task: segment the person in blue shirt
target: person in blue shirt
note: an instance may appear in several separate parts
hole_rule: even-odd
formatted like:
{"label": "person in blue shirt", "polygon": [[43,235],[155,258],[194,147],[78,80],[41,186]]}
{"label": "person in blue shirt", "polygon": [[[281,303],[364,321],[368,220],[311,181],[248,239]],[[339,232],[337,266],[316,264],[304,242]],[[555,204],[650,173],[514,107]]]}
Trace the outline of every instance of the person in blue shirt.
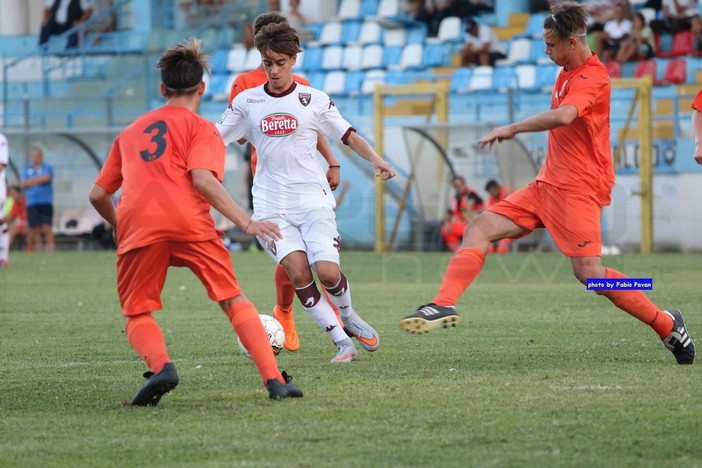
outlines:
{"label": "person in blue shirt", "polygon": [[23,171],[21,177],[21,185],[25,192],[28,220],[28,241],[32,251],[53,251],[55,247],[55,241],[52,229],[53,221],[53,189],[52,185],[53,175],[53,167],[44,163],[43,149],[35,146],[30,151],[30,163]]}

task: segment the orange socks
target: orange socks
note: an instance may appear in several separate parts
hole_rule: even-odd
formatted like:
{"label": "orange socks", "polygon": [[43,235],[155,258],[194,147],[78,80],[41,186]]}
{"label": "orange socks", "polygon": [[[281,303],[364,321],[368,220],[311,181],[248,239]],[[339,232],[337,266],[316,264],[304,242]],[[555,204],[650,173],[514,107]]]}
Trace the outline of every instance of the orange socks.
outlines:
{"label": "orange socks", "polygon": [[290,311],[295,297],[295,290],[284,268],[278,264],[276,266],[274,275],[276,288],[276,305],[285,312]]}
{"label": "orange socks", "polygon": [[127,317],[126,328],[125,326],[128,341],[132,347],[154,373],[160,372],[165,364],[171,361],[166,350],[165,340],[159,326],[150,313],[146,313],[138,315]]}
{"label": "orange socks", "polygon": [[[673,329],[673,321],[671,317],[660,310],[643,292],[634,290],[612,290],[610,291],[597,291],[597,295],[602,295],[606,297],[615,305],[619,308],[652,327],[654,330],[662,339],[667,337]],[[615,270],[606,267],[606,278],[626,278],[626,276]]]}
{"label": "orange socks", "polygon": [[480,249],[474,248],[466,248],[460,249],[450,261],[438,293],[432,302],[438,305],[445,306],[454,306],[462,293],[477,277],[482,269],[485,259],[485,255]]}
{"label": "orange socks", "polygon": [[277,363],[274,355],[267,335],[258,316],[258,314],[253,304],[248,301],[234,302],[226,313],[234,329],[244,346],[249,352],[263,379],[264,383],[270,379],[278,379],[282,382],[285,382],[278,369]]}

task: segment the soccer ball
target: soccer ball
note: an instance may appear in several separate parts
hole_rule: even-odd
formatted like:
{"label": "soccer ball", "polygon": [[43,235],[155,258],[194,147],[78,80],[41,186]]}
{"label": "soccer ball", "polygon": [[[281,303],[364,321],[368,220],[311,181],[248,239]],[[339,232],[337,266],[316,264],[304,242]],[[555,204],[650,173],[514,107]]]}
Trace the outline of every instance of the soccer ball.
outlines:
{"label": "soccer ball", "polygon": [[[261,320],[270,342],[274,355],[278,355],[284,346],[285,339],[285,335],[283,327],[274,317],[263,314],[258,314]],[[237,338],[241,352],[249,358],[250,354],[244,346],[239,338]]]}

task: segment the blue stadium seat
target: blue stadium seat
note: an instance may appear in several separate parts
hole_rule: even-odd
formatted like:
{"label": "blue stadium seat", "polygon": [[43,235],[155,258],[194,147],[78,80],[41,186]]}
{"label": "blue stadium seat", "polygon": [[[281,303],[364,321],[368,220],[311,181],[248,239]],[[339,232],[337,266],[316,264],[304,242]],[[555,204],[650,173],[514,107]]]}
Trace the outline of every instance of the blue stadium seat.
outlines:
{"label": "blue stadium seat", "polygon": [[319,40],[321,33],[322,28],[324,25],[324,23],[308,23],[305,25],[305,29],[309,31],[312,35],[313,36],[313,40]]}
{"label": "blue stadium seat", "polygon": [[343,21],[342,27],[341,40],[342,43],[346,44],[354,42],[358,40],[362,24],[362,21],[354,20]]}
{"label": "blue stadium seat", "polygon": [[360,16],[363,17],[374,16],[377,14],[378,6],[378,0],[362,0],[360,12]]}
{"label": "blue stadium seat", "polygon": [[211,69],[213,74],[228,72],[227,65],[229,53],[229,49],[216,49],[212,55]]}
{"label": "blue stadium seat", "polygon": [[450,65],[450,57],[449,50],[450,44],[444,43],[435,44],[427,43],[424,48],[421,65],[426,68],[435,67],[441,67]]}
{"label": "blue stadium seat", "polygon": [[515,69],[509,65],[494,68],[493,72],[492,83],[492,89],[502,91],[509,89],[512,89],[516,87],[516,78]]}
{"label": "blue stadium seat", "polygon": [[530,52],[530,56],[529,60],[533,63],[549,63],[551,62],[545,52],[545,42],[541,39],[533,39],[531,42]]}
{"label": "blue stadium seat", "polygon": [[555,82],[556,77],[559,71],[559,67],[554,64],[540,64],[536,66],[536,81],[535,86],[539,89],[546,89],[551,90]]}
{"label": "blue stadium seat", "polygon": [[544,12],[540,12],[538,13],[532,13],[530,16],[526,26],[525,31],[526,36],[534,38],[540,38],[543,34],[543,25],[544,21],[549,14]]}
{"label": "blue stadium seat", "polygon": [[361,71],[351,71],[347,72],[345,84],[345,91],[347,95],[356,95],[360,93],[362,84],[365,77],[365,73]]}
{"label": "blue stadium seat", "polygon": [[307,75],[307,78],[310,83],[310,86],[317,89],[323,89],[326,75],[326,73],[322,72],[312,72]]}
{"label": "blue stadium seat", "polygon": [[323,47],[307,47],[304,53],[304,61],[302,69],[306,72],[314,72],[318,71],[322,69],[322,59],[324,51]]}
{"label": "blue stadium seat", "polygon": [[399,85],[408,83],[408,73],[403,70],[388,70],[385,75],[385,84],[390,85]]}
{"label": "blue stadium seat", "polygon": [[388,68],[394,65],[399,65],[402,56],[403,46],[390,46],[383,49],[383,57],[382,61],[385,68]]}
{"label": "blue stadium seat", "polygon": [[468,92],[473,69],[469,67],[459,67],[454,70],[451,75],[450,80],[450,84],[449,89],[451,93],[455,93],[459,94]]}
{"label": "blue stadium seat", "polygon": [[407,28],[406,29],[406,43],[410,44],[415,43],[425,43],[427,36],[427,27],[423,23],[418,25],[413,25]]}
{"label": "blue stadium seat", "polygon": [[206,87],[204,97],[210,99],[220,99],[225,93],[228,97],[229,90],[226,88],[230,75],[228,74],[221,73],[219,74],[214,74],[209,78],[209,82]]}

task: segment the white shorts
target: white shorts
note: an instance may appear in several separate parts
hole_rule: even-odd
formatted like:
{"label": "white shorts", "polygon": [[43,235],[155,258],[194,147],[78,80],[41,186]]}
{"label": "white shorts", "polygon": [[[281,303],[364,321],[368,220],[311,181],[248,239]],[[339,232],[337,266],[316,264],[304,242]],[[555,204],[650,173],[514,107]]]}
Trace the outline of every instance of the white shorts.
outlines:
{"label": "white shorts", "polygon": [[254,213],[253,218],[258,221],[264,220],[276,223],[279,227],[282,235],[282,239],[266,243],[257,237],[259,242],[273,259],[278,263],[290,253],[296,251],[306,251],[309,265],[313,265],[319,261],[327,261],[340,265],[339,253],[341,246],[341,239],[336,227],[335,214],[333,208],[319,208],[308,212],[291,214],[278,214],[262,219],[257,218]]}

